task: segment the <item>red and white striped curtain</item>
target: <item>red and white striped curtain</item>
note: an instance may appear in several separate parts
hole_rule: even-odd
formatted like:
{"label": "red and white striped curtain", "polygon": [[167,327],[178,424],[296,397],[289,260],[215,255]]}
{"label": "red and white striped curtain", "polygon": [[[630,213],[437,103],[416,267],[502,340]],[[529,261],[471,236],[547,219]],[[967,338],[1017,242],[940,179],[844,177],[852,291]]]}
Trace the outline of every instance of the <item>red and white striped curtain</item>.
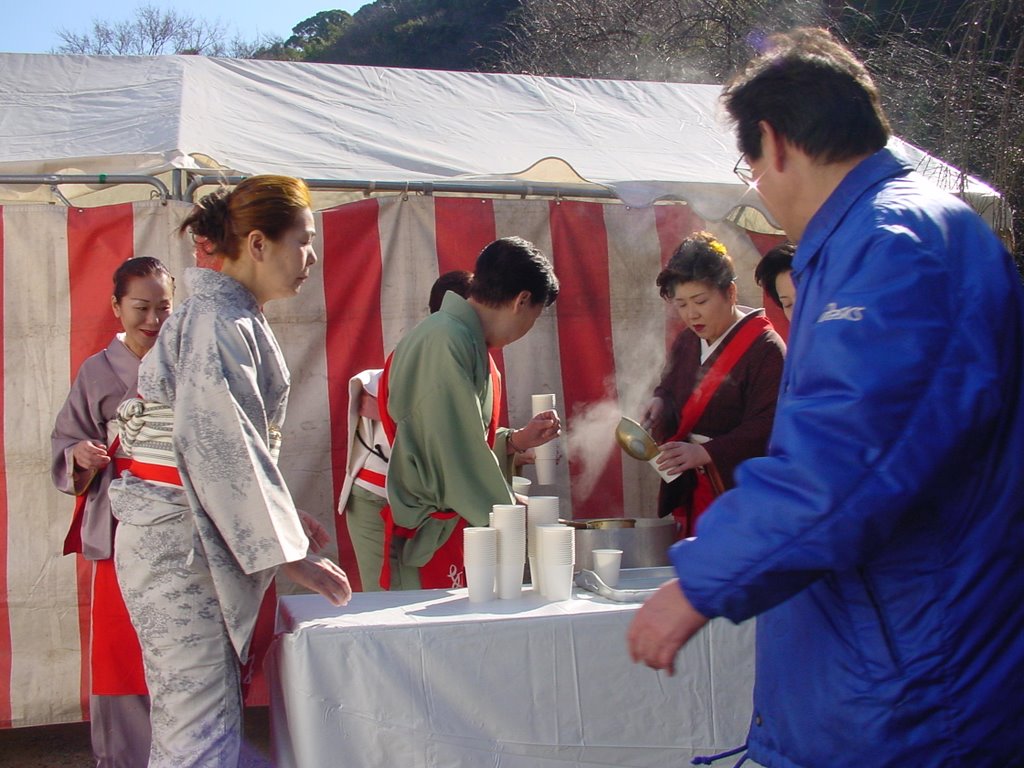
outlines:
{"label": "red and white striped curtain", "polygon": [[[342,565],[354,563],[343,525],[333,513],[344,470],[348,378],[362,369],[378,367],[403,334],[427,314],[428,290],[440,272],[472,268],[478,251],[494,238],[516,234],[534,242],[551,257],[562,287],[558,302],[544,312],[532,332],[497,356],[505,381],[504,423],[519,427],[529,419],[531,394],[554,392],[566,428],[557,486],[546,490],[562,497],[564,517],[653,516],[658,479],[651,468],[620,454],[612,432],[620,413],[635,416],[657,377],[675,327],[653,281],[677,243],[694,230],[710,229],[725,242],[741,271],[740,292],[748,305],[762,303],[751,277],[758,250],[744,231],[727,223],[705,223],[683,204],[634,210],[618,204],[531,200],[402,196],[359,201],[317,214],[320,264],[298,298],[273,304],[267,309],[292,371],[292,388],[281,463],[298,506],[319,516],[337,535]],[[54,417],[82,360],[104,347],[120,328],[110,309],[111,273],[132,255],[156,256],[178,277],[177,302],[186,298],[180,277],[193,260],[190,244],[174,235],[188,204],[149,202],[88,209],[28,205],[0,207],[0,345],[3,361],[0,501],[0,727],[75,721],[85,717],[89,689],[87,655],[90,566],[79,558],[59,555],[73,500],[52,489],[49,440]]]}

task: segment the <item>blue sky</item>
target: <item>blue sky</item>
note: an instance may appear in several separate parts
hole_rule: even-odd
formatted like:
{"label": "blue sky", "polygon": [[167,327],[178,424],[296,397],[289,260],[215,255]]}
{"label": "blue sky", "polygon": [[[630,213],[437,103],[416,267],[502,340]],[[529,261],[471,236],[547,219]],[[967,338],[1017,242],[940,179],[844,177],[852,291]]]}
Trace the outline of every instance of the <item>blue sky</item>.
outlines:
{"label": "blue sky", "polygon": [[248,42],[260,35],[287,38],[295,25],[323,10],[336,9],[355,12],[370,0],[244,0],[105,0],[101,3],[78,0],[7,0],[0,22],[0,52],[49,53],[61,44],[56,32],[62,28],[79,34],[91,31],[93,20],[116,22],[132,19],[135,9],[148,4],[163,10],[172,10],[211,22],[223,22],[229,31],[226,36],[230,41],[236,34]]}

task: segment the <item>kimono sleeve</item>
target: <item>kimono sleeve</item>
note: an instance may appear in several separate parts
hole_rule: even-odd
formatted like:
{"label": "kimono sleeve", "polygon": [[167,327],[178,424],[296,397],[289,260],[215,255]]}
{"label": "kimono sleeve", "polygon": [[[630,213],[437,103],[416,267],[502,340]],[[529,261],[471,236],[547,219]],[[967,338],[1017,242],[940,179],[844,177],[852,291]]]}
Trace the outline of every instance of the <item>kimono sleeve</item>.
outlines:
{"label": "kimono sleeve", "polygon": [[258,341],[258,329],[244,320],[225,320],[217,317],[216,322],[192,327],[190,355],[182,356],[176,380],[174,441],[184,484],[206,515],[211,519],[244,572],[250,574],[305,557],[308,544],[291,497],[270,449],[271,430],[278,428],[268,418],[261,367],[274,364]]}
{"label": "kimono sleeve", "polygon": [[90,381],[95,378],[94,365],[90,365],[91,360],[84,363],[73,383],[66,400],[56,418],[51,437],[52,460],[51,465],[51,478],[56,488],[64,493],[75,495],[83,493],[95,475],[83,469],[75,470],[72,452],[75,445],[83,440],[90,440],[105,446],[107,439],[100,399],[90,392]]}
{"label": "kimono sleeve", "polygon": [[734,470],[743,461],[751,457],[762,455],[766,452],[773,425],[783,365],[784,353],[781,341],[766,333],[747,354],[749,358],[747,379],[742,386],[743,405],[739,423],[730,431],[715,437],[704,445],[728,487],[734,486]]}

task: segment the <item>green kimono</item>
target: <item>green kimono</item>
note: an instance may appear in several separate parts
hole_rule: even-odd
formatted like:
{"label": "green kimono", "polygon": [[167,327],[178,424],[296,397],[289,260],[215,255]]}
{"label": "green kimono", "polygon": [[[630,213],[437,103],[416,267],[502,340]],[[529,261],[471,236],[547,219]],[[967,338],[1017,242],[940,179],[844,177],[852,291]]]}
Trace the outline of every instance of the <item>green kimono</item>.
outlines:
{"label": "green kimono", "polygon": [[489,358],[482,327],[474,310],[463,298],[449,291],[440,310],[420,323],[401,340],[394,352],[389,371],[387,409],[397,428],[388,471],[387,490],[395,524],[418,531],[406,542],[399,558],[403,566],[422,567],[455,529],[456,519],[436,520],[429,516],[437,510],[454,510],[472,526],[487,526],[492,505],[512,503],[513,498],[503,468],[494,454],[504,455],[505,430],[498,434],[493,452],[486,439],[493,405]]}

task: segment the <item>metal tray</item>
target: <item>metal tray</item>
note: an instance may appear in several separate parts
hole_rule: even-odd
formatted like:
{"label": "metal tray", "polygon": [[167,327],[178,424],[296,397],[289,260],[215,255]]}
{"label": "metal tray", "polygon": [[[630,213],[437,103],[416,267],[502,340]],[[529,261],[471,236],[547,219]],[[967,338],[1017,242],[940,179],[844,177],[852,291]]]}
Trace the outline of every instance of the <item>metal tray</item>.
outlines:
{"label": "metal tray", "polygon": [[606,585],[594,571],[583,569],[575,577],[576,586],[617,602],[643,602],[655,592],[666,581],[676,577],[674,567],[667,567],[650,567],[622,569],[617,587],[613,588]]}

